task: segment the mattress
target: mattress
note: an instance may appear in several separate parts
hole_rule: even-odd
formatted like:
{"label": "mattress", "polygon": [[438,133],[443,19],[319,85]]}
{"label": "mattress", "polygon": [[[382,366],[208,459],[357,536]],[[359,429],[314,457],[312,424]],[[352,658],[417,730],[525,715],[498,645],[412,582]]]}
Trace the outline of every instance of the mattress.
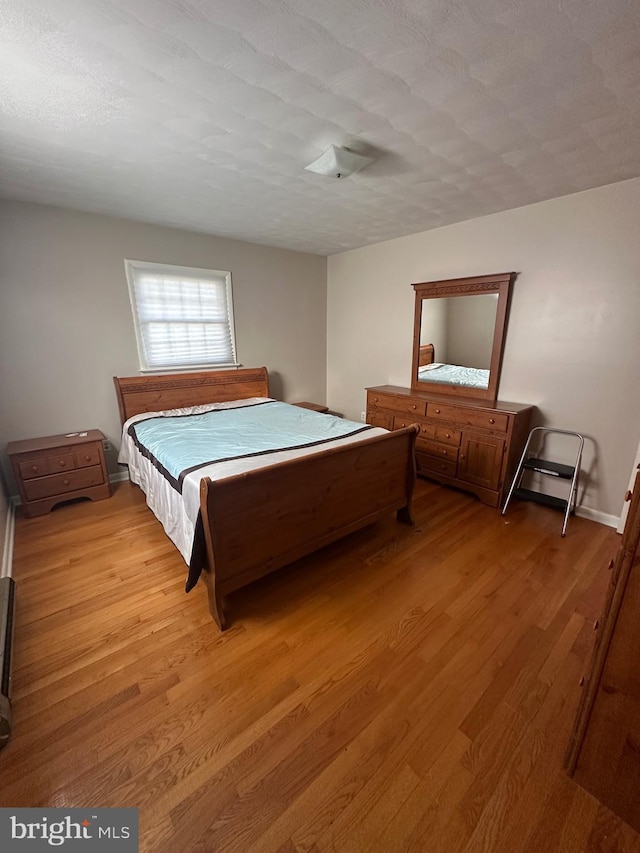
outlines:
{"label": "mattress", "polygon": [[199,488],[202,477],[217,480],[305,455],[321,453],[330,447],[336,447],[386,432],[382,429],[294,406],[267,398],[252,398],[240,400],[136,415],[124,423],[118,463],[128,466],[130,479],[143,490],[148,504],[189,567],[187,591],[194,586],[202,568],[203,551]]}

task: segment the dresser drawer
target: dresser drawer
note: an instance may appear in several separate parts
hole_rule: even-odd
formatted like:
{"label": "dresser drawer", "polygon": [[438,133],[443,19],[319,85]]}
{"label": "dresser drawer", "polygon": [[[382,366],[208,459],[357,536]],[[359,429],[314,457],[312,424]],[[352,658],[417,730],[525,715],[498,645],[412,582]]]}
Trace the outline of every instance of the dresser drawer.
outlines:
{"label": "dresser drawer", "polygon": [[[405,398],[371,392],[368,392],[367,399],[367,405],[371,408],[382,408],[401,413],[407,418],[414,416],[424,416],[426,412],[426,401],[418,400],[414,398]],[[413,422],[409,419],[409,423]]]}
{"label": "dresser drawer", "polygon": [[445,459],[439,459],[433,456],[420,452],[416,452],[416,459],[418,470],[427,472],[440,473],[448,476],[455,477],[457,472],[457,462]]}
{"label": "dresser drawer", "polygon": [[393,419],[393,429],[399,429],[404,428],[413,424],[418,424],[420,431],[418,438],[426,438],[435,439],[436,428],[435,425],[427,423],[418,418],[413,418],[409,416],[396,416]]}
{"label": "dresser drawer", "polygon": [[393,420],[393,429],[399,429],[408,426],[412,423],[417,423],[420,427],[420,432],[417,439],[419,444],[421,439],[428,439],[450,445],[456,447],[460,445],[461,436],[460,432],[451,428],[443,427],[417,418],[414,420],[408,417],[402,417],[396,415]]}
{"label": "dresser drawer", "polygon": [[435,420],[452,422],[458,425],[464,425],[497,431],[506,432],[508,427],[509,419],[508,415],[502,413],[477,410],[470,407],[462,407],[429,402],[427,408],[427,416]]}
{"label": "dresser drawer", "polygon": [[369,407],[367,409],[366,421],[370,426],[379,427],[389,430],[394,430],[393,416],[384,412],[379,412]]}
{"label": "dresser drawer", "polygon": [[416,450],[437,458],[450,461],[457,462],[459,449],[450,445],[430,440],[422,440],[418,437],[416,441]]}
{"label": "dresser drawer", "polygon": [[417,420],[416,423],[420,426],[420,431],[417,437],[417,441],[418,443],[426,439],[432,440],[436,439],[437,429],[435,425],[423,421]]}
{"label": "dresser drawer", "polygon": [[27,500],[32,501],[55,496],[97,485],[102,485],[105,481],[102,466],[93,466],[86,468],[29,480],[24,483]]}
{"label": "dresser drawer", "polygon": [[436,441],[448,444],[456,447],[460,445],[461,438],[461,434],[459,431],[445,427],[439,426],[434,426],[434,436],[432,436]]}

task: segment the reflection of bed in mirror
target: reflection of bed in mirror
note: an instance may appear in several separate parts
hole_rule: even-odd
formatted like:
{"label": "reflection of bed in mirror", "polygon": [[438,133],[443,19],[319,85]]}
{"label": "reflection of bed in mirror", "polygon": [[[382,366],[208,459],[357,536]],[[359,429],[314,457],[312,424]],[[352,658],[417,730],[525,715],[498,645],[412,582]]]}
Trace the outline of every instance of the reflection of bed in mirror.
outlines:
{"label": "reflection of bed in mirror", "polygon": [[489,382],[489,369],[484,369],[437,362],[435,360],[435,348],[433,343],[419,345],[418,381],[448,384],[471,388],[488,388]]}
{"label": "reflection of bed in mirror", "polygon": [[434,355],[435,349],[433,343],[419,345],[419,368],[432,364],[434,361]]}

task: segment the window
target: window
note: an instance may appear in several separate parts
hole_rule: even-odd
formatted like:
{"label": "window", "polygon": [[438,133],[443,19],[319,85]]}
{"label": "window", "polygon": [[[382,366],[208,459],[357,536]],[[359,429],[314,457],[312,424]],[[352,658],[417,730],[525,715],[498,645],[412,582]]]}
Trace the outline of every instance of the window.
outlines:
{"label": "window", "polygon": [[134,319],[141,371],[169,370],[189,367],[236,366],[236,361],[230,272],[170,266],[159,264],[125,260],[125,265]]}

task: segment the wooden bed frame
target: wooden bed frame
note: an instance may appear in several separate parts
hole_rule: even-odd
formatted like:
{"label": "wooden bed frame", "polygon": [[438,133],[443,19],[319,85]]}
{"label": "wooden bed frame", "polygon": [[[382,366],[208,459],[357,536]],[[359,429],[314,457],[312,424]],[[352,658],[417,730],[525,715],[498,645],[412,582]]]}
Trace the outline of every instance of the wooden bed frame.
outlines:
{"label": "wooden bed frame", "polygon": [[[400,522],[412,523],[411,500],[416,476],[414,448],[418,426],[411,426],[354,443],[215,481],[204,476],[200,486],[200,506],[206,549],[205,579],[207,584],[211,616],[222,631],[226,627],[225,596],[249,583],[395,511]],[[269,396],[267,368],[114,378],[122,422],[138,413],[252,397]]]}
{"label": "wooden bed frame", "polygon": [[431,343],[428,344],[420,345],[419,350],[419,356],[418,365],[419,367],[424,366],[430,364],[434,362],[434,345]]}

